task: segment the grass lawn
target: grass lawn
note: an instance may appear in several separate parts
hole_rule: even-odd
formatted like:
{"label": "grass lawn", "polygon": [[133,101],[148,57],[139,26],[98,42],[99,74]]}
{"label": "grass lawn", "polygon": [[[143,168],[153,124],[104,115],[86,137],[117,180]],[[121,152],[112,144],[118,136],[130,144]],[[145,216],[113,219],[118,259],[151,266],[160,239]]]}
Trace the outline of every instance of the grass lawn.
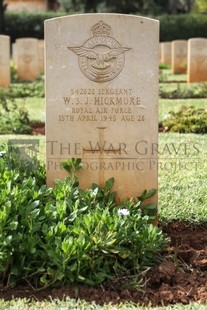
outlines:
{"label": "grass lawn", "polygon": [[64,301],[55,300],[39,302],[31,302],[25,299],[19,299],[8,302],[3,302],[5,301],[0,300],[0,310],[6,310],[4,309],[11,310],[136,310],[134,309],[142,310],[146,309],[161,310],[168,310],[172,309],[179,310],[203,310],[207,309],[207,306],[198,303],[186,305],[178,304],[174,306],[158,307],[142,307],[132,303],[127,303],[116,305],[112,305],[111,303],[101,306],[94,303],[89,303],[83,300],[76,300],[78,301],[72,299],[66,298],[66,300]]}
{"label": "grass lawn", "polygon": [[186,74],[172,74],[172,71],[170,67],[169,68],[163,69],[160,70],[160,77],[159,75],[160,82],[171,82],[173,81],[178,82],[182,82],[182,83],[187,81],[187,77]]}
{"label": "grass lawn", "polygon": [[207,174],[207,135],[186,134],[170,133],[168,134],[160,134],[159,139],[160,148],[159,163],[158,172],[159,170],[159,206],[158,204],[159,219],[163,221],[168,222],[175,220],[181,220],[198,223],[207,222],[207,214],[206,210],[207,204],[207,194],[206,190]]}
{"label": "grass lawn", "polygon": [[22,105],[28,110],[29,114],[29,118],[32,120],[36,120],[44,122],[45,120],[45,105],[44,98],[27,98],[19,99],[20,98],[16,99],[17,104]]}

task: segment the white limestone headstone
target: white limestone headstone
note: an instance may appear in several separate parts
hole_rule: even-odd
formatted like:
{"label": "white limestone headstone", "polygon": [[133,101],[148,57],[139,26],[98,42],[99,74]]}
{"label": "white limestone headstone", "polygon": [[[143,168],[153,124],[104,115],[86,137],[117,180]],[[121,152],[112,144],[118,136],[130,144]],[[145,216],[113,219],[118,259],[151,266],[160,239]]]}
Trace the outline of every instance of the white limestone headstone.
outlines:
{"label": "white limestone headstone", "polygon": [[161,62],[166,65],[171,65],[172,54],[171,53],[171,42],[161,42]]}
{"label": "white limestone headstone", "polygon": [[20,81],[21,80],[35,80],[38,78],[39,74],[39,58],[38,43],[38,39],[32,38],[22,38],[16,40],[17,50],[17,75]]}
{"label": "white limestone headstone", "polygon": [[74,158],[82,158],[83,169],[79,174],[81,188],[89,188],[93,182],[103,185],[108,178],[115,177],[114,189],[117,193],[117,199],[135,197],[146,189],[157,188],[158,179],[157,174],[157,154],[156,150],[158,137],[158,74],[159,52],[159,21],[148,18],[118,14],[85,14],[52,19],[45,22],[46,55],[46,99],[47,185],[54,185],[54,179],[64,178],[67,174],[61,166],[61,162]]}
{"label": "white limestone headstone", "polygon": [[186,73],[187,69],[187,40],[176,40],[172,41],[172,70],[173,74],[182,73]]}
{"label": "white limestone headstone", "polygon": [[12,43],[12,59],[13,65],[16,69],[17,67],[17,62],[18,56],[17,51],[17,47],[16,43]]}
{"label": "white limestone headstone", "polygon": [[0,35],[0,87],[9,87],[10,85],[11,76],[10,73],[10,37],[5,35]]}
{"label": "white limestone headstone", "polygon": [[40,73],[44,73],[44,40],[39,40],[38,43],[39,61],[39,71]]}
{"label": "white limestone headstone", "polygon": [[188,83],[196,82],[200,82],[207,81],[207,39],[205,38],[193,38],[188,40],[188,58],[187,65],[188,63],[187,74],[187,79]]}

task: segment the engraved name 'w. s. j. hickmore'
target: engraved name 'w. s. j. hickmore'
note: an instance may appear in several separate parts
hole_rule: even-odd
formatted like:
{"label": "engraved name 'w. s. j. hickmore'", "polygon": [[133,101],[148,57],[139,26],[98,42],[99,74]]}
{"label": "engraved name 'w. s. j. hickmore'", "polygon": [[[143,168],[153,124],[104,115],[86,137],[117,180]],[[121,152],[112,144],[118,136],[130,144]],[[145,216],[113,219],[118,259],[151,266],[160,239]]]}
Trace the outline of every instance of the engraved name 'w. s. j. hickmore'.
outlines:
{"label": "engraved name 'w. s. j. hickmore'", "polygon": [[104,21],[99,21],[99,23],[95,24],[91,29],[93,36],[86,41],[82,46],[78,47],[68,47],[68,49],[74,52],[78,57],[79,65],[80,69],[85,76],[91,80],[99,83],[109,81],[113,79],[119,75],[123,68],[125,60],[125,52],[132,49],[127,47],[122,47],[118,41],[111,37],[109,35],[111,31],[111,27],[103,22]]}

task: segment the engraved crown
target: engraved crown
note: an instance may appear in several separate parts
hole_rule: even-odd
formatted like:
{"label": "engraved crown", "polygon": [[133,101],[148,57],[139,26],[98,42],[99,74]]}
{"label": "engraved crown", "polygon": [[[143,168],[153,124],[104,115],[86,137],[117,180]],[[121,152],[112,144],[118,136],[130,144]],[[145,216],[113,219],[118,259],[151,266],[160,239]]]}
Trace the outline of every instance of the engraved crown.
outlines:
{"label": "engraved crown", "polygon": [[97,36],[101,35],[101,36],[105,35],[106,36],[110,34],[111,28],[110,26],[106,24],[102,21],[98,21],[100,22],[96,24],[91,28],[92,34],[93,32],[93,36]]}

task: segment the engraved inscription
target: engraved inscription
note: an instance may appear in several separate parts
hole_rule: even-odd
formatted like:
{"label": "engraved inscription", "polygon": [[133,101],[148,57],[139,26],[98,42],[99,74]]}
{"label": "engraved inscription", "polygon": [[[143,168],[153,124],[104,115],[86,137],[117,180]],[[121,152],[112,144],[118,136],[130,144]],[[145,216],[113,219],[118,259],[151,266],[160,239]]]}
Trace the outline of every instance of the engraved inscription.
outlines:
{"label": "engraved inscription", "polygon": [[99,83],[106,82],[112,80],[119,75],[122,70],[124,66],[125,58],[125,52],[126,52],[132,49],[127,47],[122,47],[120,43],[109,35],[111,31],[111,27],[101,21],[94,25],[91,30],[94,36],[90,38],[81,46],[77,47],[68,47],[68,49],[74,52],[78,57],[79,65],[80,69],[85,76],[91,80]]}
{"label": "engraved inscription", "polygon": [[145,122],[145,106],[141,102],[141,98],[136,96],[131,88],[127,89],[88,89],[82,88],[80,89],[70,89],[69,96],[64,96],[62,98],[66,113],[58,115],[58,119],[59,123],[76,121],[78,122],[82,121],[95,122],[113,122],[117,121],[124,122]]}

